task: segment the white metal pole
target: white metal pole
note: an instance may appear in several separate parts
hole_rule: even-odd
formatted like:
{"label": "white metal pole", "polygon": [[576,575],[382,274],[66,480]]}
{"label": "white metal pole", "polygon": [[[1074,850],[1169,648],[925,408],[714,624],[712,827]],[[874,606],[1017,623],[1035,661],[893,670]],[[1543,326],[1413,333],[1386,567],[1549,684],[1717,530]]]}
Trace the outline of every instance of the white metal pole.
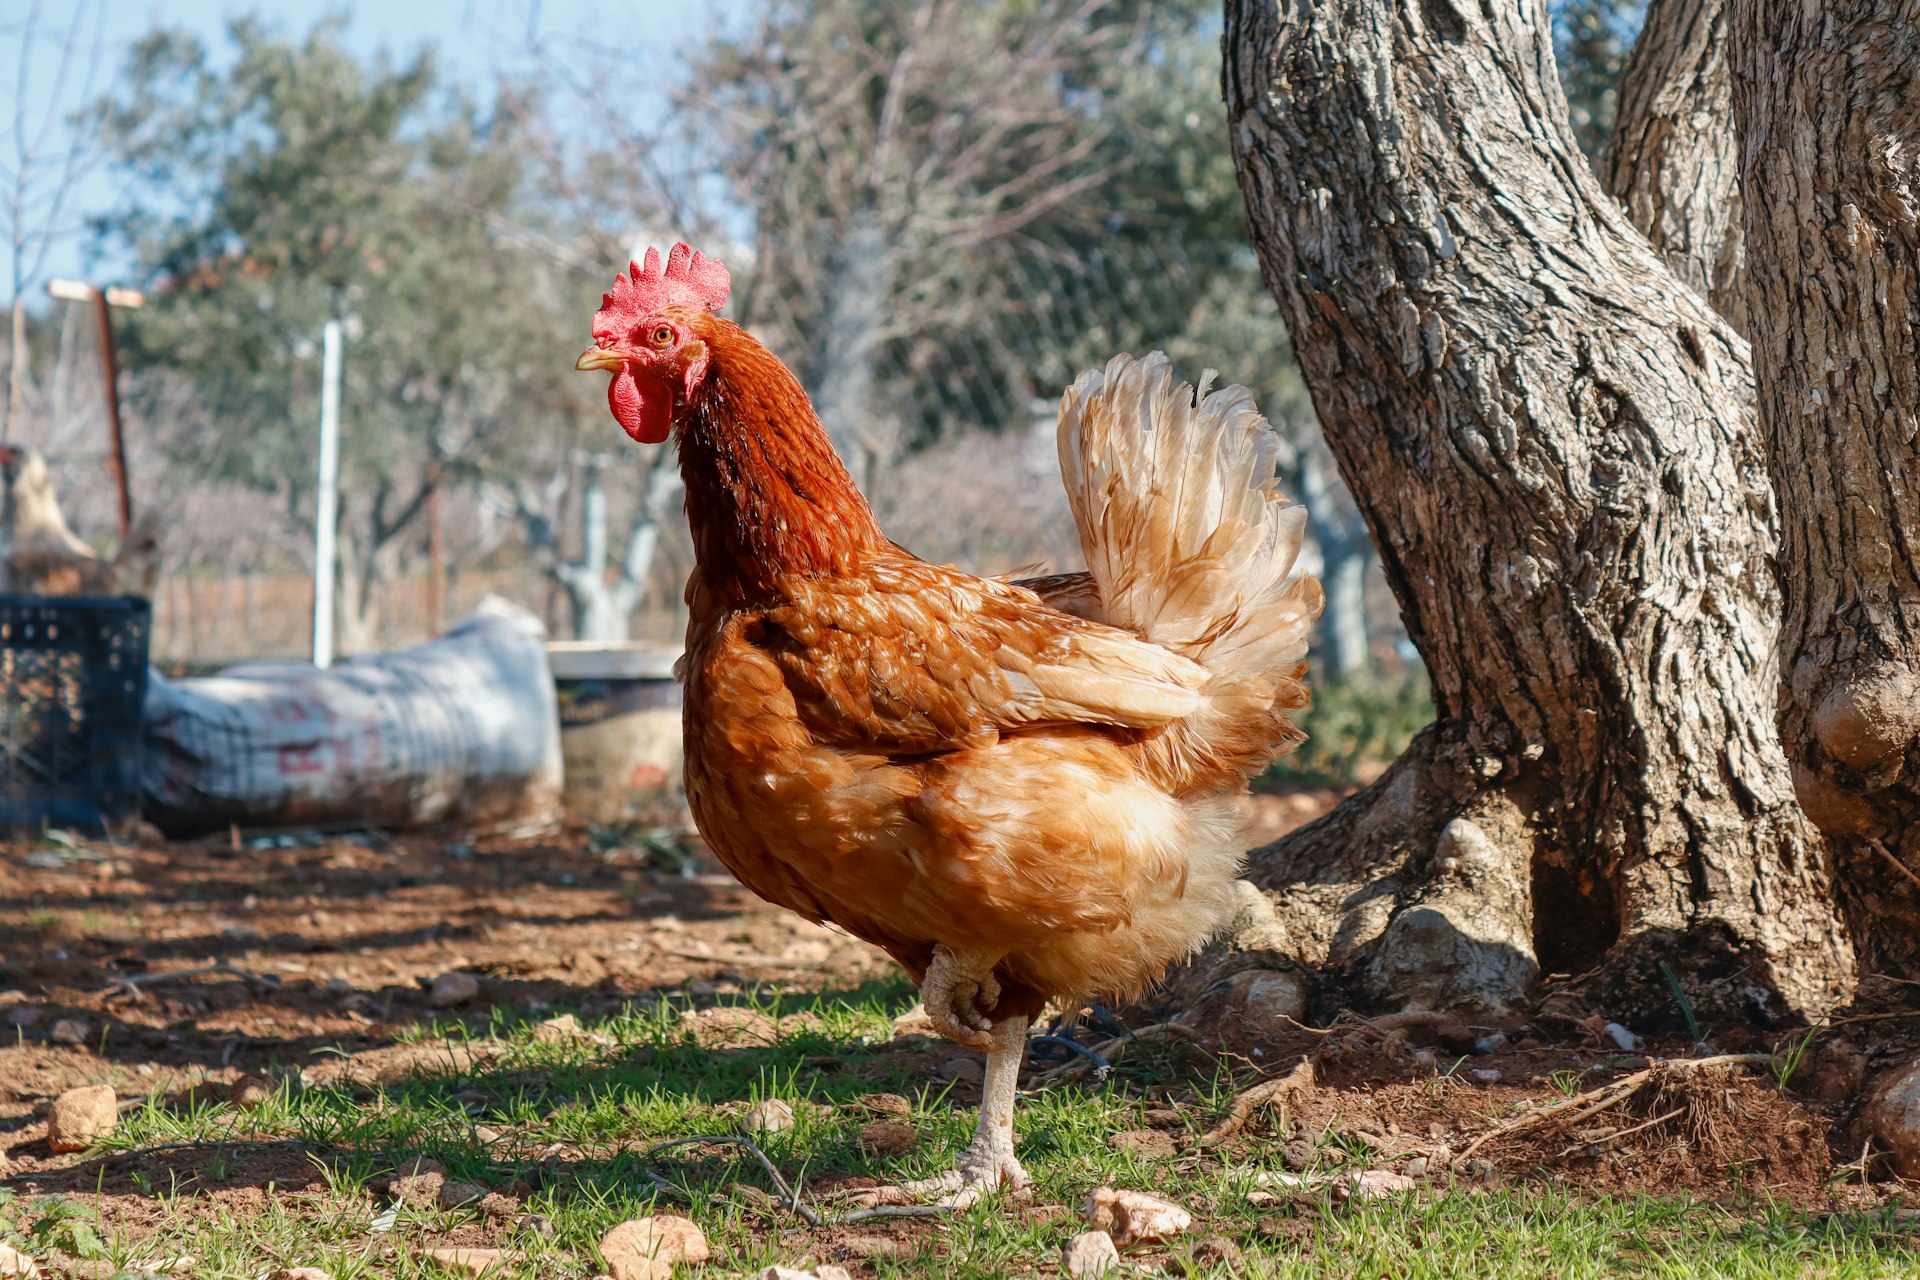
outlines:
{"label": "white metal pole", "polygon": [[323,375],[318,486],[313,619],[313,664],[322,669],[329,667],[333,658],[334,598],[338,488],[339,417],[342,352],[342,330],[338,320],[328,320],[324,328],[323,351]]}

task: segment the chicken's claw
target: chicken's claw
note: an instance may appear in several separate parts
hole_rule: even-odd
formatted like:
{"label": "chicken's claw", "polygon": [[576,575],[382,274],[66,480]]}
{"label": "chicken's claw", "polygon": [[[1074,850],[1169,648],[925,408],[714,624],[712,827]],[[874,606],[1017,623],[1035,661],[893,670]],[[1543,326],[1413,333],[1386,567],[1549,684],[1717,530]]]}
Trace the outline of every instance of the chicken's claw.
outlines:
{"label": "chicken's claw", "polygon": [[992,971],[1000,956],[988,951],[954,949],[936,944],[922,987],[923,1006],[936,1031],[960,1044],[983,1051],[992,1047],[990,1011],[997,1005],[1001,989]]}

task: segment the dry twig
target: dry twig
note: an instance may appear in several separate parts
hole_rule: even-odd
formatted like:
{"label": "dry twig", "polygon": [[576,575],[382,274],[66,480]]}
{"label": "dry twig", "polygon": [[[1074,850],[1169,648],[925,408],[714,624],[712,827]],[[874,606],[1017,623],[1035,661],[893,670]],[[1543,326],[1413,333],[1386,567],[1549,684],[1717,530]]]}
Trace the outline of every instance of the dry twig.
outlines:
{"label": "dry twig", "polygon": [[821,1214],[801,1199],[801,1186],[787,1181],[760,1146],[752,1140],[740,1135],[697,1135],[656,1144],[648,1149],[642,1159],[643,1170],[651,1183],[664,1192],[680,1197],[680,1190],[649,1166],[656,1154],[678,1147],[713,1144],[742,1146],[757,1159],[788,1208],[812,1227],[846,1225],[873,1219],[939,1216],[948,1210],[936,1205],[882,1205],[829,1216]]}

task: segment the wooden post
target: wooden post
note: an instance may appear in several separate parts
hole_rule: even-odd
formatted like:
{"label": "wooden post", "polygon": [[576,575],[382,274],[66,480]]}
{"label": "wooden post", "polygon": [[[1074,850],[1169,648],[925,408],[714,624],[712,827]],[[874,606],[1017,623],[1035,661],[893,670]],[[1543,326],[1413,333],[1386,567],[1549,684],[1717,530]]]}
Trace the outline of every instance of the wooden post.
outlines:
{"label": "wooden post", "polygon": [[47,286],[49,295],[59,300],[94,303],[99,334],[103,383],[111,435],[109,466],[116,482],[120,536],[124,540],[131,524],[132,506],[126,460],[122,417],[117,382],[117,348],[111,318],[111,307],[137,308],[144,305],[144,297],[139,291],[114,287],[100,288],[81,282],[53,279]]}
{"label": "wooden post", "polygon": [[111,436],[110,467],[117,487],[119,534],[124,540],[131,525],[132,509],[126,460],[122,416],[117,384],[117,346],[115,341],[109,301],[105,290],[95,290],[94,294],[101,352],[103,386]]}

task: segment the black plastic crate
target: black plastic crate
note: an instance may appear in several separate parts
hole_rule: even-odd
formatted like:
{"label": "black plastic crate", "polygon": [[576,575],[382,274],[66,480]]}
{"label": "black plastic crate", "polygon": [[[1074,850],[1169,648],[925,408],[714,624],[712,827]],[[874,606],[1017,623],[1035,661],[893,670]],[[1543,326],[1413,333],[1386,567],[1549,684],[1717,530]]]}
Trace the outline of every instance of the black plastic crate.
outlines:
{"label": "black plastic crate", "polygon": [[43,827],[89,827],[138,816],[141,792],[142,708],[147,687],[150,626],[150,603],[137,597],[53,597],[0,595],[0,824],[12,830]]}

